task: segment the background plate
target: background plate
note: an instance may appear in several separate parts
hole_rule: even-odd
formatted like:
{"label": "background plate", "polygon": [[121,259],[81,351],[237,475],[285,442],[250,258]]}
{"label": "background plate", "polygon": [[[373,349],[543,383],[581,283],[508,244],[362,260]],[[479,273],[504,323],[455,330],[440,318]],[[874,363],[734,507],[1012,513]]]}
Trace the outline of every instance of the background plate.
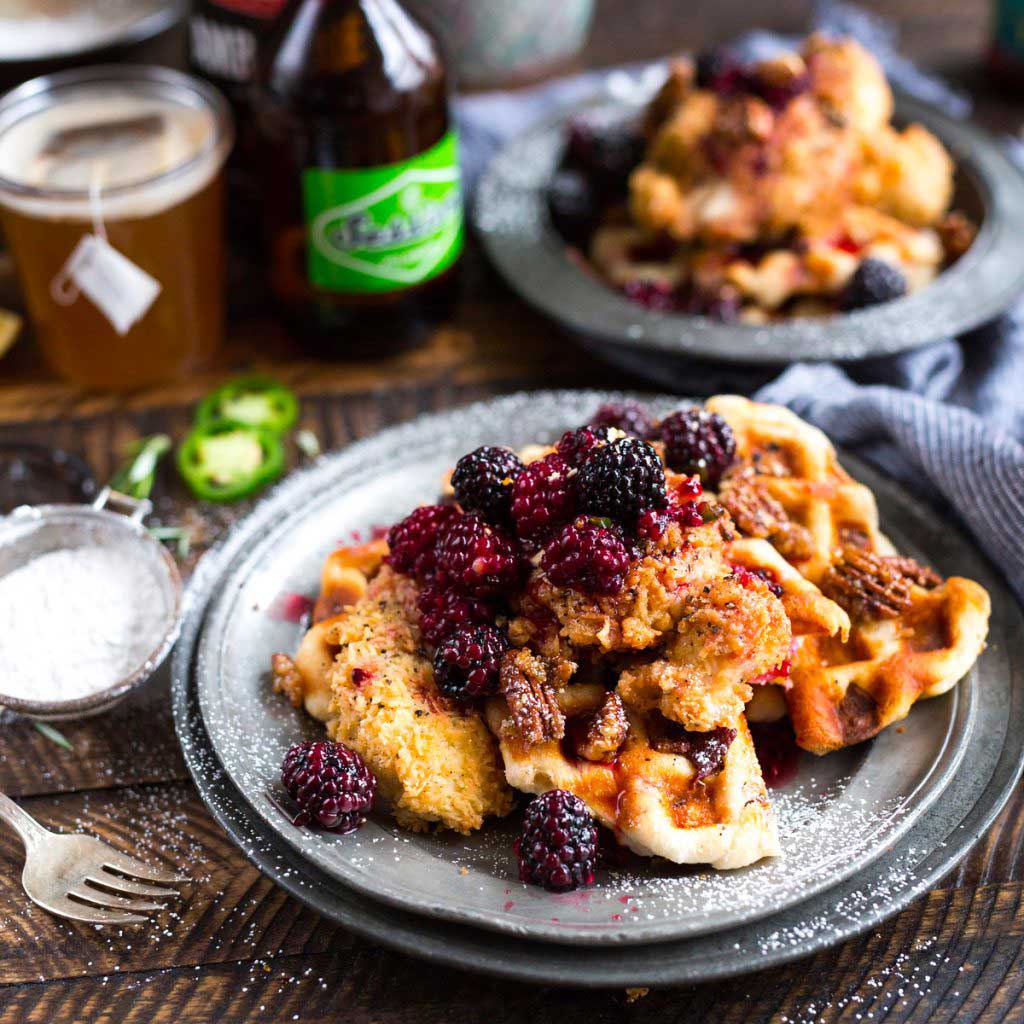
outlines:
{"label": "background plate", "polygon": [[[495,157],[479,184],[472,220],[492,262],[514,291],[610,360],[663,385],[675,362],[696,358],[751,365],[779,365],[801,360],[856,360],[899,353],[941,338],[959,335],[1002,312],[1024,286],[1024,176],[992,136],[905,95],[896,94],[896,122],[920,121],[943,141],[957,162],[957,203],[981,221],[979,234],[969,251],[929,287],[897,301],[849,314],[764,325],[724,325],[705,318],[650,311],[628,300],[578,265],[550,224],[543,191],[562,154],[567,118],[596,102],[574,105],[513,141]],[[629,113],[631,106],[604,100],[599,105]]]}
{"label": "background plate", "polygon": [[[959,568],[988,587],[995,601],[990,646],[985,658],[994,669],[978,693],[976,729],[985,742],[971,743],[944,795],[884,857],[826,893],[765,920],[699,938],[643,946],[581,949],[513,938],[398,911],[341,886],[277,836],[224,775],[205,734],[193,688],[198,644],[210,600],[221,591],[226,571],[251,542],[273,526],[275,515],[274,495],[199,565],[188,594],[186,618],[173,663],[174,718],[187,763],[206,804],[252,861],[287,890],[321,912],[359,932],[414,955],[512,977],[552,983],[604,986],[680,983],[730,975],[803,956],[869,928],[933,884],[963,854],[992,821],[1018,778],[1022,748],[1021,724],[1024,699],[1018,671],[1022,655],[1022,621],[1018,609],[991,569],[953,531],[932,522],[915,503],[908,503],[893,486],[872,473],[871,484],[876,490],[888,525],[907,526],[913,520],[926,524],[946,559],[959,550]],[[303,473],[314,483],[320,466]],[[367,447],[365,443],[348,450],[354,454]],[[291,480],[280,493],[291,491]]]}
{"label": "background plate", "polygon": [[[841,881],[883,853],[944,790],[971,736],[978,690],[999,667],[995,656],[987,656],[955,692],[915,708],[902,734],[890,729],[875,741],[824,759],[805,757],[796,782],[776,793],[785,856],[734,872],[679,868],[662,861],[636,861],[638,867],[601,874],[598,884],[581,893],[557,897],[518,882],[511,845],[516,818],[468,837],[417,835],[400,830],[382,813],[356,835],[341,837],[294,827],[277,803],[279,768],[285,749],[301,736],[318,734],[320,727],[270,692],[267,669],[274,650],[294,651],[302,629],[274,615],[282,594],[315,592],[324,556],[341,540],[396,518],[437,494],[439,480],[459,455],[481,443],[503,442],[518,446],[540,439],[556,439],[564,429],[584,421],[605,395],[566,392],[516,396],[417,421],[320,461],[317,467],[283,486],[262,508],[273,521],[261,534],[249,531],[243,554],[227,567],[219,595],[211,602],[199,647],[197,686],[204,719],[216,752],[233,782],[269,825],[324,872],[370,895],[408,910],[544,940],[580,943],[639,943],[705,933],[772,914]],[[929,561],[947,573],[965,570],[960,545],[948,545],[949,530],[895,496],[882,518],[900,548]],[[680,399],[649,400],[659,412],[678,406]]]}

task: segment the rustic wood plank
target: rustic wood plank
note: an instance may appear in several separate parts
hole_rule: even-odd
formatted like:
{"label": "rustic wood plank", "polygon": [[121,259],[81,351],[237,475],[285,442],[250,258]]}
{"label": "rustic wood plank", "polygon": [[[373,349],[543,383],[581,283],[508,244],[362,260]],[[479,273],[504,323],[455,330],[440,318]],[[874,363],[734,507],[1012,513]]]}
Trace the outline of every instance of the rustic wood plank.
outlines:
{"label": "rustic wood plank", "polygon": [[7,719],[0,722],[0,791],[16,797],[118,787],[188,778],[175,735],[170,708],[166,672],[162,674],[102,717],[55,725],[74,747],[69,752],[42,735],[27,718]]}
{"label": "rustic wood plank", "polygon": [[630,1006],[623,993],[559,990],[490,980],[439,967],[427,968],[336,929],[307,935],[289,923],[279,952],[263,956],[259,946],[243,959],[225,955],[197,970],[190,964],[153,971],[154,956],[145,942],[123,943],[117,963],[108,951],[113,942],[88,934],[95,958],[80,971],[78,963],[47,984],[22,983],[0,989],[0,1024],[58,1020],[164,1021],[281,1020],[388,1022],[490,1020],[547,1022],[633,1020],[649,1022],[849,1021],[882,1020],[917,1021],[1004,1020],[1020,991],[1021,885],[986,887],[977,896],[962,890],[933,892],[877,931],[799,964],[751,975],[724,984],[655,991]]}

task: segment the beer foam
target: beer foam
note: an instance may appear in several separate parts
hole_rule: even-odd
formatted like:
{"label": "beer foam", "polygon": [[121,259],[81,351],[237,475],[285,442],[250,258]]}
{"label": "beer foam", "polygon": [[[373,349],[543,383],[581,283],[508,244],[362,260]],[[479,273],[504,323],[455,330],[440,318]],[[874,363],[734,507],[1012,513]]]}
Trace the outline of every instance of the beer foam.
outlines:
{"label": "beer foam", "polygon": [[159,9],[159,3],[134,0],[49,0],[44,11],[40,11],[38,0],[14,0],[0,5],[0,61],[31,60],[50,58],[100,47],[116,42],[140,21]]}
{"label": "beer foam", "polygon": [[207,185],[219,171],[230,145],[230,133],[220,132],[215,112],[207,107],[178,102],[164,95],[160,86],[148,81],[126,81],[85,83],[58,91],[51,105],[19,117],[17,106],[6,116],[0,115],[0,177],[21,188],[13,190],[0,183],[0,202],[33,217],[91,220],[96,213],[103,219],[120,220],[154,215],[185,200]]}

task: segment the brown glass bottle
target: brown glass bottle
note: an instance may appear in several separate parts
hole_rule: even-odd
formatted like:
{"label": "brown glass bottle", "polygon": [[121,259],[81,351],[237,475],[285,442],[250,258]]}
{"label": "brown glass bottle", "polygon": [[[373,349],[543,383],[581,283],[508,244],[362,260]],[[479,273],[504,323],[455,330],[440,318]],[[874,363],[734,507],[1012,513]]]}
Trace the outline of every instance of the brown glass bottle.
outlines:
{"label": "brown glass bottle", "polygon": [[305,340],[326,354],[345,355],[404,345],[422,338],[431,326],[450,315],[456,289],[456,267],[462,248],[462,209],[455,136],[449,120],[447,80],[441,53],[433,37],[393,0],[300,0],[283,24],[261,70],[254,106],[262,153],[263,206],[271,284],[292,325]]}

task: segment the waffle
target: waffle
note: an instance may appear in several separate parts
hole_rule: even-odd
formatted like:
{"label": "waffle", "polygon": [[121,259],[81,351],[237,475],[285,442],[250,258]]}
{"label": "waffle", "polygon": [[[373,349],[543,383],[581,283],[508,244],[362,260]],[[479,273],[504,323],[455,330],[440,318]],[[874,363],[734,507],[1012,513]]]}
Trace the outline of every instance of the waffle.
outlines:
{"label": "waffle", "polygon": [[565,735],[533,745],[525,744],[510,718],[508,705],[501,697],[489,700],[486,711],[488,723],[501,740],[501,752],[509,785],[528,793],[541,793],[554,788],[566,789],[582,799],[601,823],[613,830],[619,842],[641,856],[657,855],[679,864],[708,864],[721,870],[742,867],[780,852],[775,816],[770,804],[745,719],[741,714],[732,725],[735,733],[720,770],[704,775],[707,765],[679,750],[681,745],[654,738],[664,723],[656,713],[642,714],[627,708],[628,736],[619,754],[608,764],[579,756],[575,730],[609,698],[605,688],[597,684],[572,684],[560,692],[556,700],[565,717]]}
{"label": "waffle", "polygon": [[398,823],[417,832],[438,825],[466,834],[481,827],[486,817],[508,814],[513,798],[506,784],[495,743],[480,714],[460,707],[440,694],[434,685],[431,663],[421,648],[414,608],[415,584],[381,565],[388,548],[382,540],[368,545],[340,548],[329,556],[322,572],[321,593],[314,610],[314,620],[293,660],[280,653],[271,662],[276,689],[325,725],[328,736],[358,751],[373,771]]}
{"label": "waffle", "polygon": [[984,647],[990,610],[989,594],[974,581],[958,577],[944,579],[908,558],[901,557],[879,528],[877,507],[871,490],[848,477],[826,436],[783,408],[758,404],[733,396],[718,396],[706,404],[733,426],[740,462],[722,483],[720,497],[741,532],[770,545],[825,597],[848,615],[849,630],[805,636],[795,648],[785,700],[799,746],[818,755],[869,739],[891,723],[902,720],[917,700],[945,693],[968,671]]}

